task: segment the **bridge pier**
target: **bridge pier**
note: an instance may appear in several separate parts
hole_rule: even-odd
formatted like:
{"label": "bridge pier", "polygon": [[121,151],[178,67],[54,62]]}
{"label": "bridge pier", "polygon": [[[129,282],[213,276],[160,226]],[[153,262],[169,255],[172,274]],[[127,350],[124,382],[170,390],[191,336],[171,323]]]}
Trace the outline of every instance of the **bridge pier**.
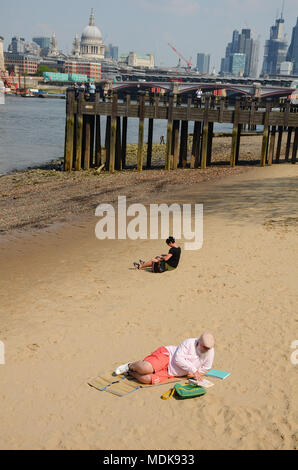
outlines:
{"label": "bridge pier", "polygon": [[[264,126],[260,163],[263,166],[278,163],[283,159],[281,155],[283,133],[287,128],[287,139],[284,160],[296,163],[297,149],[298,108],[288,102],[280,107],[280,111],[270,109],[277,106],[267,99],[266,112],[254,101],[236,101],[234,110],[227,106],[223,99],[211,106],[211,96],[207,95],[201,109],[197,104],[193,105],[191,96],[188,97],[187,106],[175,103],[175,95],[163,96],[162,105],[158,105],[161,98],[157,95],[145,102],[145,94],[138,94],[138,103],[132,102],[128,94],[123,102],[116,94],[102,102],[98,92],[95,96],[95,101],[87,101],[81,92],[76,100],[73,89],[68,89],[67,94],[64,167],[66,171],[97,168],[105,164],[105,170],[112,173],[126,168],[127,131],[129,118],[139,118],[139,131],[136,164],[138,171],[142,171],[143,167],[144,127],[145,119],[148,119],[148,143],[146,168],[152,168],[152,155],[154,119],[167,120],[167,138],[164,157],[164,167],[168,170],[187,167],[204,169],[212,163],[213,132],[215,122],[233,124],[230,164],[233,168],[239,163],[241,134],[245,124],[251,128],[261,125]],[[188,155],[188,122],[194,122],[193,139],[189,162]],[[101,116],[106,116],[105,137],[105,151],[101,144],[102,135]],[[277,128],[278,132],[277,148],[275,149]],[[292,136],[294,132],[294,140],[292,148]]]}

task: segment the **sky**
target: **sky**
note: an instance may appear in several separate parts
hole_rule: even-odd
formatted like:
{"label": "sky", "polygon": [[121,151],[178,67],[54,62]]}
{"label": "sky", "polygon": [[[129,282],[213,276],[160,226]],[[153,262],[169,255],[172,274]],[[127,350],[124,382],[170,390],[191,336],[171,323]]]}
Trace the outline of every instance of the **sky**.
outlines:
{"label": "sky", "polygon": [[[91,7],[95,12],[95,22],[101,31],[104,43],[118,45],[120,54],[135,51],[139,54],[154,53],[157,65],[177,66],[178,58],[168,45],[169,41],[188,59],[192,56],[192,62],[195,66],[197,52],[211,53],[211,69],[219,70],[221,58],[225,56],[225,48],[231,40],[233,29],[251,28],[255,38],[259,37],[261,43],[260,66],[263,60],[264,46],[265,40],[269,38],[270,27],[281,12],[283,0],[104,0],[53,0],[45,2],[41,0],[16,0],[0,5],[0,33],[5,39],[4,43],[6,51],[12,36],[18,35],[30,41],[34,35],[50,35],[54,30],[58,41],[58,49],[71,53],[72,43],[76,32],[80,34],[89,21]],[[285,0],[284,14],[286,39],[290,42],[293,27],[295,26],[298,14],[298,0]]]}

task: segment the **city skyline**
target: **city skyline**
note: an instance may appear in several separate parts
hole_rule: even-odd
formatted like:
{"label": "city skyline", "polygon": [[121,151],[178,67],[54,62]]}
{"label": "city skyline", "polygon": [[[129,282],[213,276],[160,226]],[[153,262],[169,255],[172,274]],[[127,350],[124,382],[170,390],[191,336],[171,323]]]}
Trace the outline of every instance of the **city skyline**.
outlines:
{"label": "city skyline", "polygon": [[[124,4],[118,0],[110,0],[109,5],[87,0],[82,7],[78,0],[64,2],[62,5],[56,0],[42,6],[35,0],[28,0],[25,5],[18,0],[12,5],[3,5],[0,23],[0,33],[4,38],[5,51],[13,36],[18,35],[31,41],[34,36],[49,36],[55,31],[60,50],[70,53],[75,32],[80,34],[88,20],[90,9],[95,8],[96,24],[102,32],[105,44],[112,43],[118,45],[121,54],[135,49],[138,53],[155,53],[156,65],[177,66],[178,58],[166,43],[171,41],[187,59],[192,56],[194,64],[198,51],[211,55],[210,72],[214,68],[219,72],[221,59],[224,55],[226,44],[230,41],[231,31],[248,27],[260,41],[260,53],[259,62],[261,67],[264,51],[264,47],[269,28],[281,12],[282,4],[280,0],[258,2],[254,0],[249,0],[249,5],[241,0],[215,0],[207,7],[202,0],[129,0]],[[283,16],[285,20],[284,30],[287,35],[286,40],[290,43],[292,31],[298,15],[297,2],[292,0],[286,0]],[[241,6],[241,11],[236,10]]]}

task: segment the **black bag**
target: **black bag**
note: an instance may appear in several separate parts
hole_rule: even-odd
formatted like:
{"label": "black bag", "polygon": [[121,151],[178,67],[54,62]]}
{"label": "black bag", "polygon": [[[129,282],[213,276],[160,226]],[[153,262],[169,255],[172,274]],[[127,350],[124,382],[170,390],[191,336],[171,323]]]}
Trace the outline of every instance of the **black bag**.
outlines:
{"label": "black bag", "polygon": [[165,260],[161,260],[157,262],[154,262],[153,265],[153,272],[156,273],[162,273],[166,271],[166,269]]}

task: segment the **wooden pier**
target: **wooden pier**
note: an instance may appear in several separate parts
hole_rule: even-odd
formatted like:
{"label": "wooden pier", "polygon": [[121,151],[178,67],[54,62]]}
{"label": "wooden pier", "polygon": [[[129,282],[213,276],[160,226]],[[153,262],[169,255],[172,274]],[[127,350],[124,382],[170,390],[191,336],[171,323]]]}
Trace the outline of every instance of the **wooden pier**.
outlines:
{"label": "wooden pier", "polygon": [[[265,102],[237,98],[233,107],[229,106],[228,102],[224,97],[217,101],[211,96],[206,96],[203,104],[197,102],[189,95],[186,105],[180,104],[177,95],[171,94],[163,96],[140,93],[136,101],[132,101],[130,95],[126,95],[121,101],[115,92],[104,102],[97,91],[94,97],[94,101],[86,100],[84,93],[80,93],[76,98],[74,89],[68,89],[67,94],[64,169],[68,171],[95,168],[103,168],[112,173],[126,168],[126,155],[128,118],[139,118],[138,149],[135,165],[138,171],[152,167],[153,119],[167,120],[167,134],[164,157],[164,169],[169,170],[180,168],[199,168],[204,169],[212,164],[212,147],[214,123],[226,123],[233,124],[230,164],[233,168],[238,164],[240,157],[240,140],[243,129],[254,129],[259,125],[264,127],[262,144],[258,158],[261,166],[269,165],[281,162],[281,146],[284,132],[288,132],[284,160],[295,164],[297,157],[298,129],[298,108],[288,101],[278,106],[269,99]],[[193,142],[190,160],[187,159],[188,139],[188,122],[194,122]],[[147,159],[143,162],[144,131],[145,119],[148,119],[148,136]],[[107,116],[105,129],[101,129],[101,116]],[[101,147],[101,138],[105,135],[105,147]]]}

